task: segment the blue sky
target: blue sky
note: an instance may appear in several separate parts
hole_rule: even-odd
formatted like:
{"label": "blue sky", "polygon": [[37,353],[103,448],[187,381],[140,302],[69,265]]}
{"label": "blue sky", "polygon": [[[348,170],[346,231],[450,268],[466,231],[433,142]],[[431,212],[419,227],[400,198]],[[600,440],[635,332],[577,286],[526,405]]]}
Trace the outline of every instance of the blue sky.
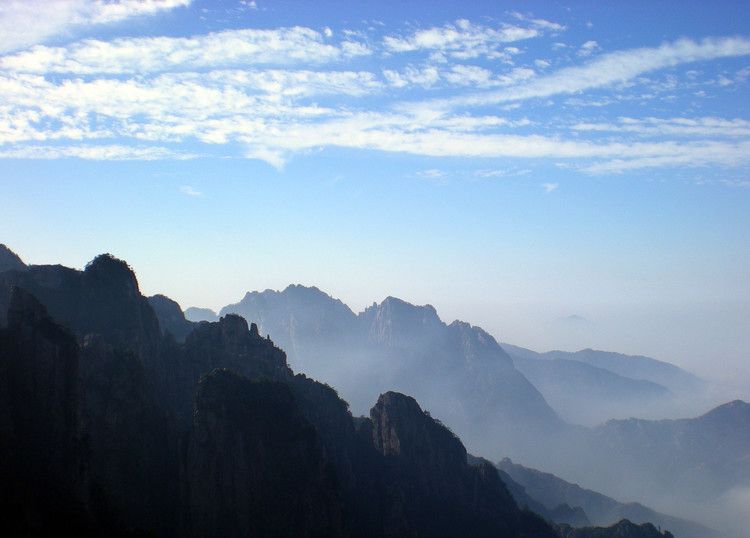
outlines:
{"label": "blue sky", "polygon": [[[499,339],[538,350],[592,347],[652,355],[706,373],[722,364],[725,378],[745,372],[750,343],[750,91],[750,8],[743,2],[513,2],[218,1],[184,0],[100,2],[91,0],[1,1],[0,6],[0,239],[30,263],[60,263],[79,268],[100,252],[110,252],[133,265],[145,294],[164,293],[184,306],[222,307],[254,289],[282,289],[291,282],[317,286],[358,310],[391,294],[417,304],[432,303],[446,322],[459,318],[484,327]],[[576,324],[560,321],[575,313],[587,320]]]}

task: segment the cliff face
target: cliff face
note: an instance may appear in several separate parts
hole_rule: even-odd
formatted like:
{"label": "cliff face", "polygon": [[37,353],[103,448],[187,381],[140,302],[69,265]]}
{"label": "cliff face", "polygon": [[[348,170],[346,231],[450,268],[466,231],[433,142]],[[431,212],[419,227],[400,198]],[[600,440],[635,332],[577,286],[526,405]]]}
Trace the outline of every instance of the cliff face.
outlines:
{"label": "cliff face", "polygon": [[88,534],[94,530],[94,523],[90,502],[88,468],[80,421],[80,395],[78,383],[78,357],[75,339],[51,320],[43,306],[31,295],[19,288],[13,288],[10,294],[7,329],[0,330],[0,464],[0,514],[4,531],[11,535],[52,534],[62,525],[74,532]]}
{"label": "cliff face", "polygon": [[185,315],[180,307],[178,303],[163,295],[155,295],[148,298],[149,303],[157,317],[161,328],[165,333],[168,332],[179,342],[183,342],[187,336],[198,324],[187,320]]}
{"label": "cliff face", "polygon": [[26,269],[26,265],[17,254],[12,251],[4,244],[0,244],[0,272],[14,270],[22,271]]}
{"label": "cliff face", "polygon": [[373,446],[384,458],[383,473],[387,494],[383,507],[386,534],[412,533],[439,536],[473,535],[478,536],[557,536],[544,520],[532,513],[519,510],[494,467],[486,463],[470,466],[467,462],[465,449],[458,438],[445,427],[423,412],[413,398],[397,393],[390,392],[382,395],[369,414]]}
{"label": "cliff face", "polygon": [[333,475],[327,466],[316,431],[304,418],[297,407],[294,397],[286,384],[268,380],[252,381],[228,370],[217,370],[201,378],[196,399],[196,411],[187,451],[184,484],[189,506],[187,532],[194,536],[344,536],[340,503]]}
{"label": "cliff face", "polygon": [[669,538],[675,538],[669,531],[661,532],[650,523],[646,523],[639,525],[634,524],[627,520],[621,520],[621,521],[609,527],[604,528],[600,527],[592,527],[572,528],[567,525],[560,525],[559,530],[562,538]]}
{"label": "cliff face", "polygon": [[[19,534],[50,533],[62,524],[82,534],[145,533],[160,536],[234,536],[257,535],[331,536],[556,536],[552,527],[535,514],[518,509],[495,469],[488,464],[468,465],[465,446],[448,429],[421,410],[415,399],[394,392],[382,395],[368,417],[353,421],[347,405],[332,388],[300,375],[294,376],[282,351],[239,316],[227,314],[218,322],[201,324],[181,343],[163,334],[154,311],[139,291],[133,271],[123,262],[105,254],[81,272],[53,265],[0,273],[0,285],[25,284],[40,294],[42,303],[20,288],[0,289],[0,298],[7,306],[7,329],[0,330],[0,497],[0,513]],[[468,362],[478,367],[494,344],[470,328],[457,327]],[[425,324],[442,331],[436,317],[427,312]],[[55,323],[41,304],[71,329],[73,334]],[[389,346],[401,337],[389,334]]]}

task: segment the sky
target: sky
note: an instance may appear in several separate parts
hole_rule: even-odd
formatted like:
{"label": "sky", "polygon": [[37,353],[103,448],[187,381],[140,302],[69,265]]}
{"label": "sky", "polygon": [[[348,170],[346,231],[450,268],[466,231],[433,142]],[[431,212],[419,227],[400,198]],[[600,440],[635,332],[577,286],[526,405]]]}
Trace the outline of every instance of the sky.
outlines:
{"label": "sky", "polygon": [[382,1],[0,0],[0,239],[30,264],[56,263],[79,268],[104,251],[130,262],[146,295],[162,293],[187,306],[222,308],[252,290],[281,289],[292,283],[318,287],[358,311],[389,296],[435,307],[446,323],[458,318],[484,328],[500,340],[537,350],[596,348],[652,356],[748,389],[750,382],[750,9],[745,2]]}

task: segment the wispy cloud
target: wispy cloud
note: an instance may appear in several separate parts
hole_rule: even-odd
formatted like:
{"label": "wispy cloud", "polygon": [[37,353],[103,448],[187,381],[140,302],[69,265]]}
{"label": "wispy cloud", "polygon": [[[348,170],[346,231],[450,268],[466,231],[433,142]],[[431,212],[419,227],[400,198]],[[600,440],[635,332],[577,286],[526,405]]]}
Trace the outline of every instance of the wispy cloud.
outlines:
{"label": "wispy cloud", "polygon": [[[581,119],[574,125],[538,114],[554,96],[566,94],[568,101],[604,87],[614,88],[609,96],[598,96],[602,109],[617,102],[616,94],[643,82],[644,74],[696,61],[750,55],[750,39],[741,37],[675,41],[656,47],[610,52],[582,60],[580,65],[553,70],[551,61],[530,58],[526,65],[513,65],[502,60],[521,51],[509,49],[508,43],[563,31],[562,25],[514,14],[513,24],[481,25],[467,21],[370,39],[365,32],[316,30],[303,27],[229,30],[186,38],[160,37],[121,38],[110,41],[86,40],[58,47],[40,46],[0,57],[0,158],[52,158],[131,159],[192,158],[196,153],[261,159],[280,169],[295,154],[327,146],[441,157],[559,160],[588,173],[613,173],[652,167],[741,166],[750,161],[750,121],[717,117],[630,117]],[[159,9],[183,4],[176,1],[159,3]],[[414,52],[421,52],[422,62],[410,63]],[[593,40],[582,47],[584,51],[598,48]],[[451,96],[443,99],[428,99],[431,94]]]}
{"label": "wispy cloud", "polygon": [[497,28],[475,24],[462,18],[453,24],[418,30],[409,35],[402,37],[386,36],[383,41],[384,47],[391,52],[439,51],[453,58],[463,60],[481,57],[493,59],[510,58],[509,52],[503,50],[504,44],[537,37],[549,30],[561,30],[562,26],[539,20],[528,21],[522,18],[523,25],[504,24]]}
{"label": "wispy cloud", "polygon": [[665,44],[655,48],[642,48],[608,53],[601,55],[581,66],[563,68],[525,83],[507,89],[468,96],[463,96],[435,102],[445,106],[477,106],[575,93],[630,81],[646,73],[687,63],[729,57],[750,55],[750,39],[742,37],[705,39],[698,42],[687,39]]}
{"label": "wispy cloud", "polygon": [[199,191],[188,185],[184,185],[180,187],[180,191],[187,195],[195,197],[203,196],[203,192]]}
{"label": "wispy cloud", "polygon": [[120,0],[116,2],[101,0],[55,0],[53,5],[47,0],[7,0],[0,3],[0,53],[21,49],[43,42],[51,37],[68,32],[73,28],[97,24],[109,24],[136,16],[151,15],[161,11],[189,5],[192,0]]}
{"label": "wispy cloud", "polygon": [[543,183],[542,186],[543,186],[545,190],[545,194],[549,194],[553,191],[558,188],[558,183]]}
{"label": "wispy cloud", "polygon": [[165,73],[273,64],[280,65],[298,64],[318,65],[355,56],[367,55],[371,52],[365,44],[348,40],[335,44],[326,43],[324,34],[308,28],[295,27],[267,30],[246,29],[225,31],[189,38],[155,37],[118,39],[108,42],[97,40],[86,40],[67,47],[36,46],[30,50],[1,58],[0,68],[4,70],[38,74],[51,73],[65,73],[81,75],[109,75]]}

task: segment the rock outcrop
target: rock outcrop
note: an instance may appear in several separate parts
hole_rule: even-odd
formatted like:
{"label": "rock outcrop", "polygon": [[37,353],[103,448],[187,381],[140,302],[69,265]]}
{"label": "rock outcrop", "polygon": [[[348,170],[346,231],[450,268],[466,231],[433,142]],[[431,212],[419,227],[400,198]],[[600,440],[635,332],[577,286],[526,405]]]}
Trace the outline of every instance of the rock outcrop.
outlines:
{"label": "rock outcrop", "polygon": [[5,244],[0,244],[0,272],[15,270],[23,271],[27,268],[26,264],[22,261],[20,257],[11,250]]}
{"label": "rock outcrop", "polygon": [[[450,430],[424,412],[413,398],[394,392],[383,393],[368,417],[355,420],[334,389],[290,370],[283,352],[238,315],[226,314],[217,322],[199,324],[181,343],[163,332],[152,306],[140,293],[133,271],[122,261],[104,254],[79,271],[57,266],[39,266],[0,273],[0,306],[6,305],[6,327],[0,331],[0,512],[15,535],[45,535],[64,527],[81,535],[230,536],[269,535],[320,536],[454,536],[557,537],[554,529],[541,516],[518,508],[494,467],[484,461],[470,466],[464,445]],[[427,311],[423,323],[440,333],[455,331],[466,361],[479,373],[497,344],[469,326],[449,329]],[[386,346],[406,344],[404,337],[383,328]],[[410,308],[393,303],[402,314]]]}
{"label": "rock outcrop", "polygon": [[165,333],[169,333],[179,342],[183,342],[187,336],[198,324],[187,320],[185,315],[180,307],[178,303],[163,295],[158,294],[148,298],[148,301],[158,319],[160,326]]}
{"label": "rock outcrop", "polygon": [[669,531],[662,532],[649,523],[637,525],[627,520],[623,520],[606,528],[600,527],[592,527],[572,528],[567,525],[560,525],[558,529],[562,538],[675,538]]}
{"label": "rock outcrop", "polygon": [[43,305],[26,291],[14,287],[10,293],[7,329],[0,330],[0,454],[0,515],[4,532],[11,536],[38,535],[51,535],[63,527],[81,535],[93,534],[96,527],[91,498],[89,470],[80,417],[80,392],[78,382],[78,348],[74,337],[52,321]]}
{"label": "rock outcrop", "polygon": [[250,380],[228,370],[217,370],[201,378],[196,398],[196,410],[187,451],[184,478],[189,517],[185,535],[204,537],[247,536],[345,536],[340,502],[334,476],[327,464],[315,428],[303,417],[287,384],[265,379]]}

